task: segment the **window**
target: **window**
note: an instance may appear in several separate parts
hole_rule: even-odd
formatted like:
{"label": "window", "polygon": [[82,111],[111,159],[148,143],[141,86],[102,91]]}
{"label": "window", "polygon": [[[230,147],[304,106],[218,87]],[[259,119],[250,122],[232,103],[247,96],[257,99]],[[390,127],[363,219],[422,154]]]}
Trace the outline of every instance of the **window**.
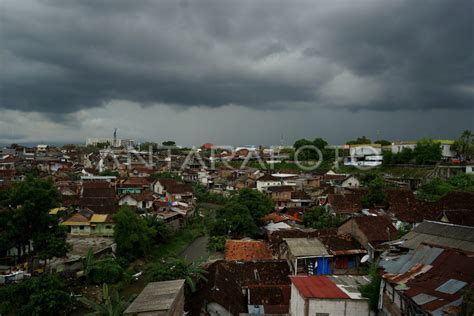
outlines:
{"label": "window", "polygon": [[81,225],[79,228],[80,230],[84,230],[84,226]]}
{"label": "window", "polygon": [[106,229],[111,229],[113,227],[110,225],[106,225]]}
{"label": "window", "polygon": [[316,313],[316,316],[329,316],[329,313]]}

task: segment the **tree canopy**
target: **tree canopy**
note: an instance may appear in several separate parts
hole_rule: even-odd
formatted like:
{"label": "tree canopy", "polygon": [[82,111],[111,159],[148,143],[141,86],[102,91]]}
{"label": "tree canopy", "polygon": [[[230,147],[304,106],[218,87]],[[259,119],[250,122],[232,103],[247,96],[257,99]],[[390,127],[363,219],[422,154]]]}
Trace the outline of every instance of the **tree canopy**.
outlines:
{"label": "tree canopy", "polygon": [[[307,146],[313,146],[317,148],[321,151],[323,155],[323,159],[326,157],[333,156],[326,152],[325,148],[328,144],[324,139],[320,138],[316,138],[312,141],[305,139],[300,139],[295,142],[293,146],[296,152],[302,147]],[[318,160],[319,158],[318,152],[311,148],[303,148],[298,154],[298,160],[304,161],[307,160]]]}
{"label": "tree canopy", "polygon": [[13,284],[5,287],[0,287],[0,315],[62,315],[71,308],[72,298],[68,289],[61,279],[56,275],[45,274],[38,277],[27,279],[17,284]]}
{"label": "tree canopy", "polygon": [[229,235],[235,237],[254,236],[257,231],[257,226],[249,210],[246,206],[233,201],[226,204],[221,208],[216,211],[216,217],[210,228],[210,236],[224,236]]}
{"label": "tree canopy", "polygon": [[465,130],[460,137],[456,140],[454,144],[454,148],[460,157],[465,160],[471,160],[474,156],[474,137],[473,133],[469,130]]}
{"label": "tree canopy", "polygon": [[391,142],[387,140],[381,139],[382,140],[377,140],[373,143],[378,144],[379,144],[383,146],[390,146],[392,143]]}
{"label": "tree canopy", "polygon": [[423,139],[418,141],[413,153],[417,164],[432,164],[441,160],[442,156],[442,151],[440,146],[438,143],[434,142],[430,139]]}
{"label": "tree canopy", "polygon": [[144,256],[150,248],[153,238],[155,237],[156,231],[148,226],[146,222],[135,214],[128,205],[123,205],[114,217],[115,226],[114,229],[114,239],[117,245],[117,255],[125,259],[130,260]]}
{"label": "tree canopy", "polygon": [[163,141],[162,144],[164,146],[176,146],[176,142],[174,141]]}
{"label": "tree canopy", "polygon": [[193,292],[196,290],[196,285],[200,280],[207,281],[206,274],[208,273],[202,268],[201,268],[197,262],[188,262],[183,259],[170,258],[162,262],[157,262],[151,265],[148,269],[148,273],[150,277],[151,281],[162,281],[180,279],[185,279],[189,289]]}
{"label": "tree canopy", "polygon": [[380,177],[377,176],[372,180],[368,183],[368,193],[363,197],[362,202],[363,206],[368,208],[385,205],[386,200],[386,196],[384,190],[384,180]]}
{"label": "tree canopy", "polygon": [[79,298],[80,301],[87,306],[93,309],[92,315],[101,316],[121,316],[131,302],[129,301],[125,301],[123,297],[120,297],[119,293],[115,290],[110,291],[107,284],[104,283],[102,290],[102,302],[99,304],[91,300],[84,297]]}
{"label": "tree canopy", "polygon": [[214,223],[211,224],[210,231],[210,236],[226,236],[228,235],[236,237],[251,236],[255,235],[257,231],[257,224],[260,223],[262,217],[274,210],[274,202],[266,195],[258,191],[248,188],[246,188],[241,190],[236,194],[230,198],[226,204],[216,211],[216,215]]}
{"label": "tree canopy", "polygon": [[417,195],[419,199],[434,201],[439,199],[451,192],[456,191],[463,191],[468,192],[474,190],[474,175],[460,174],[447,179],[436,178],[418,188]]}
{"label": "tree canopy", "polygon": [[371,144],[371,140],[365,136],[361,136],[363,137],[358,137],[357,139],[348,141],[347,142],[348,145],[352,145],[367,144]]}
{"label": "tree canopy", "polygon": [[330,214],[325,208],[321,206],[317,206],[305,212],[302,218],[305,227],[318,229],[329,228],[333,228],[338,227],[342,223],[344,219],[338,215]]}
{"label": "tree canopy", "polygon": [[[14,246],[21,250],[21,254],[29,256],[35,255],[43,259],[50,258],[54,256],[63,256],[68,252],[69,248],[66,242],[66,232],[64,228],[59,226],[56,218],[49,214],[49,210],[58,206],[61,198],[60,194],[51,180],[45,180],[36,178],[29,176],[26,180],[15,184],[12,188],[3,192],[0,196],[0,208],[4,209],[1,215],[0,228],[0,240],[5,241],[0,244],[0,251],[5,251]],[[30,249],[30,242],[32,242],[34,250]]]}

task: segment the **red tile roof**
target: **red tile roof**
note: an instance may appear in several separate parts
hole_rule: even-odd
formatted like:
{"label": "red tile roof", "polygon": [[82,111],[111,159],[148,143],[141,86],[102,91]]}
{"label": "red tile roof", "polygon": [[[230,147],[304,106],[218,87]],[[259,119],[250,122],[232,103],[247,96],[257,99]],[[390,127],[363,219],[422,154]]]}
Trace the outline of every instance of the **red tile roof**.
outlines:
{"label": "red tile roof", "polygon": [[302,220],[291,215],[287,214],[283,214],[276,212],[272,212],[261,219],[265,222],[271,222],[276,223],[289,221],[302,222]]}
{"label": "red tile roof", "polygon": [[272,253],[269,246],[266,242],[262,241],[248,240],[227,240],[225,246],[225,260],[230,261],[245,261],[268,260],[272,260]]}
{"label": "red tile roof", "polygon": [[350,299],[350,297],[340,289],[330,279],[325,276],[290,276],[291,281],[295,286],[298,290],[301,295],[305,298],[330,299]]}
{"label": "red tile roof", "polygon": [[367,238],[367,240],[373,244],[375,242],[381,242],[395,239],[397,235],[397,231],[388,217],[384,216],[360,216],[358,217],[353,217],[353,219],[357,224],[357,225]]}
{"label": "red tile roof", "polygon": [[351,194],[328,194],[328,201],[335,213],[355,213],[359,212],[363,209],[362,204],[362,199],[364,195],[362,194],[355,193]]}

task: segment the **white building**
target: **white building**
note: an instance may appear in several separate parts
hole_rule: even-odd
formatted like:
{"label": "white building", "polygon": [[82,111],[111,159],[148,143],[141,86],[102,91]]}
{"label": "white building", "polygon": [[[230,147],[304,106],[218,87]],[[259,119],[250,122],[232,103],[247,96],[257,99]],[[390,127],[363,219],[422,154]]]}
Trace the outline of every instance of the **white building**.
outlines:
{"label": "white building", "polygon": [[392,143],[391,150],[393,154],[396,154],[402,152],[403,149],[406,148],[413,150],[414,150],[416,146],[416,142],[412,141],[399,141],[401,142],[396,142]]}
{"label": "white building", "polygon": [[366,284],[370,281],[367,277],[361,276],[342,275],[340,276],[291,276],[291,286],[290,315],[305,316],[357,316],[370,315],[369,303],[368,299],[362,297],[358,289],[359,284]]}
{"label": "white building", "polygon": [[379,144],[362,144],[358,145],[349,145],[349,156],[344,159],[344,165],[349,166],[355,166],[372,167],[382,165],[383,159],[382,150],[382,146]]}
{"label": "white building", "polygon": [[[433,142],[440,144],[442,156],[444,159],[448,159],[453,158],[457,156],[455,151],[453,147],[454,143],[454,141],[450,140],[434,140]],[[394,142],[391,147],[392,153],[396,154],[400,152],[405,148],[409,148],[409,149],[413,150],[416,148],[417,142],[415,141],[401,141],[399,142]]]}

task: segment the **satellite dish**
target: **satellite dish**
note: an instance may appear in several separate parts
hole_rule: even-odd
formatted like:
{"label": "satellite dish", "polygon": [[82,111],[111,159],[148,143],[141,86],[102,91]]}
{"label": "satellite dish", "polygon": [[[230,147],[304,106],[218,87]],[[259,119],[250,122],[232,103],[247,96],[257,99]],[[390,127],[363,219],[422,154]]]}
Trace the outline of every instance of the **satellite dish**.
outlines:
{"label": "satellite dish", "polygon": [[364,263],[368,261],[369,259],[369,255],[368,254],[364,256],[363,256],[361,260],[361,263]]}

